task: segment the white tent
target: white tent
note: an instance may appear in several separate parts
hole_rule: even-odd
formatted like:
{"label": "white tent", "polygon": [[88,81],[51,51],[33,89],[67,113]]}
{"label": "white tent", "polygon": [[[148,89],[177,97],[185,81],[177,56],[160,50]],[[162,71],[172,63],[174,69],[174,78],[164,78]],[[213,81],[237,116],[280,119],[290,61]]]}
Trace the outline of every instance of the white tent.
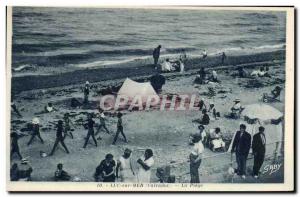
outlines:
{"label": "white tent", "polygon": [[[270,105],[264,104],[258,103],[260,104],[256,104],[246,105],[245,108],[242,113],[242,118],[247,117],[250,119],[254,119],[256,118],[260,121],[254,124],[249,124],[245,121],[240,122],[246,125],[246,131],[251,134],[251,138],[252,137],[258,132],[258,127],[260,126],[264,126],[265,128],[266,144],[266,154],[268,154],[279,153],[283,138],[283,128],[282,123],[278,124],[265,123],[266,120],[277,119],[283,116],[283,113],[278,110]],[[229,147],[228,151],[231,151],[233,141],[235,136],[233,136],[231,143]]]}
{"label": "white tent", "polygon": [[158,96],[150,83],[151,82],[140,83],[127,78],[123,83],[123,84],[119,90],[118,93],[118,95],[127,96],[129,100],[133,100],[134,98],[138,96],[142,98],[143,103],[146,102],[149,97],[154,98],[159,100],[159,96]]}

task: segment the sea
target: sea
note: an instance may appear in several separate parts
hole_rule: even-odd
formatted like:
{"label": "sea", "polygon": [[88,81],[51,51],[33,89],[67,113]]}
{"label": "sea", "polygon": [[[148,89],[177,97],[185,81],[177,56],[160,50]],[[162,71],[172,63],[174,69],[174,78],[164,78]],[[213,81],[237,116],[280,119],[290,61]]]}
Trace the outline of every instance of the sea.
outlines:
{"label": "sea", "polygon": [[161,55],[167,57],[173,57],[180,54],[184,48],[188,56],[200,56],[204,50],[210,55],[216,55],[222,52],[233,55],[254,53],[284,49],[286,40],[286,13],[278,11],[260,11],[214,10],[162,9],[104,8],[20,7],[13,7],[12,20],[13,24],[12,49],[12,64],[13,72],[19,75],[34,74],[45,74],[49,71],[61,72],[65,70],[70,71],[84,68],[105,67],[118,64],[127,63],[141,59],[151,59],[153,49],[162,44]]}

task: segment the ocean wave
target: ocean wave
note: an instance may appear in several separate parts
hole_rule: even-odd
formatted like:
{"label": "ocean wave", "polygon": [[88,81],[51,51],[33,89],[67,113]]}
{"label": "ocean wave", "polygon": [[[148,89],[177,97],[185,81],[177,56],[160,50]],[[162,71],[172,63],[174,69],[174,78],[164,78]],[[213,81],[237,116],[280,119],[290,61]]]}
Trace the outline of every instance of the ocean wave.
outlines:
{"label": "ocean wave", "polygon": [[[69,64],[74,64],[85,63],[91,61],[101,60],[105,61],[105,59],[117,57],[121,57],[123,56],[127,58],[131,56],[137,56],[135,57],[143,56],[147,56],[152,57],[153,49],[126,49],[122,50],[117,50],[95,51],[91,51],[84,53],[76,53],[62,54],[50,56],[38,56],[34,55],[22,56],[22,58],[18,58],[14,53],[12,61],[13,65],[17,66],[30,63],[35,64],[41,66],[54,66],[52,67],[63,66]],[[187,52],[191,51],[196,50],[195,48],[183,47],[181,48],[166,48],[161,50],[161,54],[174,54],[182,52],[183,48]]]}
{"label": "ocean wave", "polygon": [[59,42],[45,43],[47,42],[41,43],[20,43],[22,44],[13,42],[12,49],[13,52],[28,52],[26,53],[35,52],[43,52],[51,50],[56,50],[65,47],[65,48],[82,47],[93,45],[115,46],[128,45],[129,45],[133,43],[132,41],[112,40],[86,40],[88,41],[83,41]]}

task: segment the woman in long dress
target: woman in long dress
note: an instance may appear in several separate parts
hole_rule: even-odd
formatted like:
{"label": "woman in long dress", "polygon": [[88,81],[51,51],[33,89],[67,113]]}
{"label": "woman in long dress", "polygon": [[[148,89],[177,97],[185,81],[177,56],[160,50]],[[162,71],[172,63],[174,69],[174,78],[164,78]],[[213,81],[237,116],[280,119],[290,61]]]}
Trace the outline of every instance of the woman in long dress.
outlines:
{"label": "woman in long dress", "polygon": [[144,156],[137,160],[137,162],[140,166],[139,167],[138,176],[137,176],[139,184],[140,183],[150,183],[151,175],[151,167],[154,165],[153,152],[151,149],[146,149],[145,152]]}
{"label": "woman in long dress", "polygon": [[191,183],[200,183],[199,171],[200,163],[201,165],[202,156],[204,149],[204,147],[201,140],[201,136],[200,135],[193,137],[193,142],[194,144],[190,154],[190,169]]}
{"label": "woman in long dress", "polygon": [[131,156],[132,151],[131,150],[126,148],[123,155],[119,158],[117,165],[116,176],[120,178],[121,182],[132,183],[136,182],[135,175],[135,174],[133,170]]}

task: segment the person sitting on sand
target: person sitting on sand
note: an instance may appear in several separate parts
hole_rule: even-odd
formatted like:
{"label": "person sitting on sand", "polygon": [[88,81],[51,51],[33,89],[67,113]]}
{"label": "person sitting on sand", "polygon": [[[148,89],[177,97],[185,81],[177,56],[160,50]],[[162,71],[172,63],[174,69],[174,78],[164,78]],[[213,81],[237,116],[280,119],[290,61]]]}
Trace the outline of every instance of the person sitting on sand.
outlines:
{"label": "person sitting on sand", "polygon": [[55,111],[59,111],[55,108],[54,107],[52,102],[50,102],[48,103],[47,104],[44,108],[43,111],[41,111],[34,114],[37,115],[48,113],[51,113]]}
{"label": "person sitting on sand", "polygon": [[204,98],[201,98],[199,102],[199,110],[202,111],[203,109],[207,109]]}
{"label": "person sitting on sand", "polygon": [[70,113],[65,113],[64,116],[64,127],[65,125],[64,130],[64,139],[68,134],[72,139],[74,138],[73,134],[71,130],[70,124],[72,124],[74,128],[74,125],[70,119],[69,114]]}
{"label": "person sitting on sand", "polygon": [[209,80],[212,82],[218,83],[221,81],[218,79],[218,75],[216,71],[214,70],[213,69],[212,74]]}
{"label": "person sitting on sand", "polygon": [[162,64],[161,69],[162,72],[170,72],[174,70],[174,69],[170,60],[169,59],[168,57]]}
{"label": "person sitting on sand", "polygon": [[86,81],[84,89],[84,102],[82,103],[87,104],[89,100],[90,87],[90,85],[89,81]]}
{"label": "person sitting on sand", "polygon": [[210,130],[209,140],[210,142],[210,147],[213,152],[214,152],[219,149],[223,149],[221,150],[225,151],[225,142],[223,140],[221,130],[218,126],[217,128],[213,129]]}
{"label": "person sitting on sand", "polygon": [[122,118],[123,114],[120,112],[119,111],[117,115],[118,119],[117,126],[117,131],[112,144],[115,145],[116,142],[120,133],[121,133],[122,137],[123,136],[125,143],[129,143],[128,142],[123,130]]}
{"label": "person sitting on sand", "polygon": [[11,182],[12,181],[31,181],[31,175],[33,171],[33,169],[29,164],[27,160],[22,160],[20,168],[19,168],[17,163],[14,163],[11,168],[10,173]]}
{"label": "person sitting on sand", "polygon": [[244,106],[243,108],[240,102],[240,99],[236,99],[235,101],[234,99],[234,104],[231,109],[231,118],[235,119],[239,119],[240,117],[240,115],[242,111],[244,108]]}
{"label": "person sitting on sand", "polygon": [[157,94],[161,93],[162,89],[162,86],[165,84],[166,80],[164,76],[162,75],[157,71],[156,74],[150,77],[150,82],[153,88]]}
{"label": "person sitting on sand", "polygon": [[207,110],[205,109],[203,109],[202,112],[203,115],[201,119],[200,120],[200,124],[204,125],[208,125],[210,121],[210,118],[208,114],[207,115]]}
{"label": "person sitting on sand", "polygon": [[69,181],[71,178],[69,174],[65,171],[63,169],[63,165],[64,164],[60,163],[58,164],[57,165],[57,169],[54,174],[54,180],[57,181]]}
{"label": "person sitting on sand", "polygon": [[39,124],[39,120],[36,116],[34,119],[33,117],[32,124],[31,130],[32,129],[31,137],[27,144],[28,146],[32,143],[36,136],[40,139],[41,143],[44,144],[44,140],[42,138],[40,134],[40,129],[39,131],[40,126]]}
{"label": "person sitting on sand", "polygon": [[97,166],[96,171],[94,174],[95,181],[98,182],[115,182],[115,177],[116,179],[115,172],[116,164],[113,158],[113,155],[111,154],[106,154],[105,159],[101,161],[99,165]]}
{"label": "person sitting on sand", "polygon": [[266,93],[263,94],[263,101],[265,102],[269,102],[280,101],[280,96],[282,88],[279,86],[277,86],[272,90],[270,95]]}
{"label": "person sitting on sand", "polygon": [[238,69],[238,75],[240,78],[244,78],[247,77],[247,73],[243,67],[242,66],[238,67],[237,71]]}
{"label": "person sitting on sand", "polygon": [[217,112],[216,107],[215,109],[215,104],[212,102],[211,101],[209,107],[208,112],[211,112],[215,120],[217,120],[220,116],[220,112]]}

